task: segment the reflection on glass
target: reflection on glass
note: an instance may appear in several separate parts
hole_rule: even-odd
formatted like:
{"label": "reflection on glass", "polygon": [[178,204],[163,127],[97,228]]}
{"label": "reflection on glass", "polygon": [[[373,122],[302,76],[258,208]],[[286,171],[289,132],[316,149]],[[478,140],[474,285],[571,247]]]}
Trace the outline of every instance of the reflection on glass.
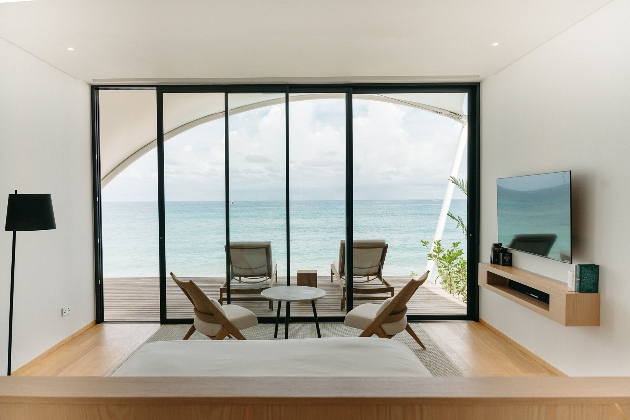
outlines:
{"label": "reflection on glass", "polygon": [[165,232],[167,284],[166,316],[171,319],[192,318],[192,306],[183,293],[173,281],[168,273],[172,272],[181,279],[192,280],[209,296],[218,299],[219,286],[225,279],[225,178],[224,107],[224,93],[166,93],[163,100],[164,123]]}
{"label": "reflection on glass", "polygon": [[[432,242],[436,234],[445,196],[450,200],[447,189],[454,165],[456,178],[466,180],[467,170],[465,158],[460,164],[456,163],[463,123],[451,116],[464,114],[465,94],[411,94],[353,95],[353,141],[354,199],[353,232],[355,240],[385,240],[388,247],[382,270],[385,282],[394,286],[397,292],[411,277],[416,278],[426,270],[428,249],[420,241]],[[452,296],[444,290],[447,283],[439,277],[436,284],[429,282],[417,291],[409,306],[409,314],[466,314],[466,305],[460,295]],[[459,242],[458,246],[463,252],[461,259],[465,261],[466,237],[461,227],[445,213],[446,225],[439,238],[444,247],[451,248],[453,242]],[[455,192],[448,208],[453,216],[466,220],[466,195],[455,187]],[[389,294],[363,295],[381,303]],[[358,287],[380,283],[378,278]],[[453,114],[448,114],[445,110],[452,110]]]}
{"label": "reflection on glass", "polygon": [[99,104],[102,187],[101,205],[102,215],[104,321],[159,321],[159,276],[157,180],[157,155],[155,147],[156,107],[155,91],[145,90],[108,90],[99,92]]}
{"label": "reflection on glass", "polygon": [[571,262],[571,171],[561,172],[497,179],[498,229],[499,242],[508,248],[538,255],[561,261]]}

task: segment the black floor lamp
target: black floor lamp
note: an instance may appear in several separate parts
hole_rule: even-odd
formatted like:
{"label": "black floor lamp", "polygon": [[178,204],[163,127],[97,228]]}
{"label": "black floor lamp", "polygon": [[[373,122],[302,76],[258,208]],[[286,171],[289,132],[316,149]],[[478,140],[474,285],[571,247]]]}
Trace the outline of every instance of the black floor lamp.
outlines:
{"label": "black floor lamp", "polygon": [[56,228],[51,196],[50,194],[22,194],[18,195],[16,189],[15,194],[9,194],[5,230],[6,231],[13,231],[12,257],[11,272],[10,299],[9,323],[7,376],[11,375],[12,321],[13,313],[14,275],[15,265],[16,231],[27,231],[48,230]]}

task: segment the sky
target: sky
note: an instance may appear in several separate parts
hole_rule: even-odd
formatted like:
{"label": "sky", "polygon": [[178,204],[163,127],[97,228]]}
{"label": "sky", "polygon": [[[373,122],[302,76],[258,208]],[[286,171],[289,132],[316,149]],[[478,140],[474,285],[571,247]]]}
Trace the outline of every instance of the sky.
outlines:
{"label": "sky", "polygon": [[[443,199],[462,125],[446,117],[407,106],[361,99],[361,95],[354,95],[353,100],[354,199],[361,200]],[[343,200],[345,196],[345,103],[343,99],[320,99],[290,102],[290,148],[289,164],[290,196],[292,200]],[[285,106],[280,104],[230,116],[230,201],[285,200],[286,158]],[[167,201],[222,201],[225,197],[224,121],[220,119],[195,127],[165,142],[165,197]],[[155,148],[132,164],[106,186],[102,191],[104,201],[157,201],[157,153]],[[459,178],[466,178],[466,158],[459,168]],[[465,198],[457,192],[453,198]]]}

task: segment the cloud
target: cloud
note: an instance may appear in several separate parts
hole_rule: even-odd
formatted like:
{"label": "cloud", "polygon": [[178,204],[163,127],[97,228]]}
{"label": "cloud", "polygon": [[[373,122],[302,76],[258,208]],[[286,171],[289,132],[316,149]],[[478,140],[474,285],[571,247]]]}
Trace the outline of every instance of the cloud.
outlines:
{"label": "cloud", "polygon": [[272,160],[267,157],[262,155],[247,155],[245,158],[246,161],[254,163],[270,163],[271,161]]}
{"label": "cloud", "polygon": [[[442,116],[405,106],[361,99],[361,95],[356,95],[353,101],[353,146],[355,199],[426,199],[441,198],[445,191],[462,125]],[[339,199],[345,195],[345,103],[342,98],[291,102],[290,123],[289,177],[292,196],[298,199]],[[230,122],[230,195],[246,201],[256,191],[256,199],[283,197],[286,184],[286,157],[285,108],[283,104],[254,110],[232,116]],[[216,120],[194,128],[165,142],[165,186],[167,200],[222,200],[225,196],[225,149],[223,120]],[[142,196],[148,190],[155,189],[156,158],[153,151],[126,169],[106,189],[108,198]],[[465,179],[466,162],[464,158],[458,176]]]}

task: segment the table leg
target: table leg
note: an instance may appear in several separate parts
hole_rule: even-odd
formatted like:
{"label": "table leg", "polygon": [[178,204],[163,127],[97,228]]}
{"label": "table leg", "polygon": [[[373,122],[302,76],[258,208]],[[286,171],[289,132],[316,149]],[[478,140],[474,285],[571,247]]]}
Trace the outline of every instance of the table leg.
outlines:
{"label": "table leg", "polygon": [[277,338],[279,322],[281,307],[281,301],[278,301],[277,313],[275,327],[274,338]]}
{"label": "table leg", "polygon": [[288,330],[290,319],[290,303],[288,300],[286,303],[285,326],[285,339],[288,339]]}
{"label": "table leg", "polygon": [[316,327],[317,331],[318,338],[321,338],[320,328],[319,326],[317,313],[316,311],[315,300],[311,300],[312,307],[315,320]]}

